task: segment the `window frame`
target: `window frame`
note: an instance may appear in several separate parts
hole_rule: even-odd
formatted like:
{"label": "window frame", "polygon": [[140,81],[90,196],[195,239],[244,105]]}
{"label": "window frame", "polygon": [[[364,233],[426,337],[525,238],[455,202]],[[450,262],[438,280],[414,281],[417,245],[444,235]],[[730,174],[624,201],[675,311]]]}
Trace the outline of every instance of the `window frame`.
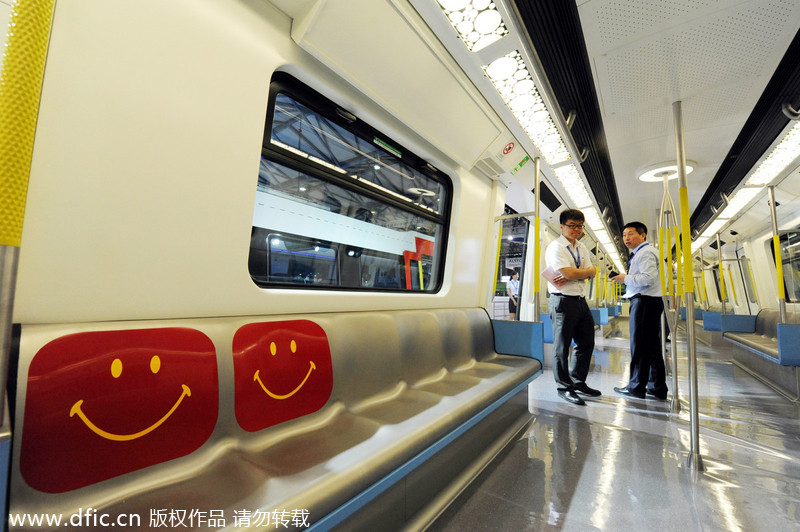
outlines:
{"label": "window frame", "polygon": [[[316,179],[328,182],[346,190],[437,224],[440,228],[434,243],[439,256],[434,258],[431,270],[439,272],[435,285],[422,290],[410,287],[386,287],[342,285],[341,263],[337,272],[340,285],[307,285],[296,283],[268,281],[254,274],[252,268],[252,241],[249,273],[253,282],[262,289],[283,289],[373,292],[379,291],[410,294],[431,295],[439,292],[444,284],[446,255],[453,199],[453,183],[449,176],[386,135],[339,106],[334,102],[285,72],[275,72],[270,84],[265,125],[261,151],[261,157],[274,163],[285,166]],[[399,152],[401,162],[440,184],[444,197],[438,214],[425,208],[413,205],[376,188],[362,183],[314,161],[285,149],[271,142],[278,94],[284,94],[331,122],[392,155],[398,157],[373,139],[384,142]],[[338,248],[339,258],[345,248],[352,247],[343,243],[327,242],[331,247]],[[310,235],[290,234],[285,237],[309,239]],[[269,249],[266,249],[267,261],[269,261]]]}

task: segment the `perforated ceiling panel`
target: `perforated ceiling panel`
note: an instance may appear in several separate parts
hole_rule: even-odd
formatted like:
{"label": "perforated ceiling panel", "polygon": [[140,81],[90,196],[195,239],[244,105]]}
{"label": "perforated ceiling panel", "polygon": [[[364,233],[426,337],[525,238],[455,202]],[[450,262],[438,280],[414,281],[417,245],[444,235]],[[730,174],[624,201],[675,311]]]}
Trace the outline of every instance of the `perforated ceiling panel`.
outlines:
{"label": "perforated ceiling panel", "polygon": [[[624,218],[640,219],[649,225],[655,223],[649,202],[643,202],[642,198],[660,199],[662,186],[641,184],[635,178],[638,170],[676,158],[672,103],[681,100],[686,157],[700,164],[689,177],[689,202],[694,226],[703,222],[697,215],[698,210],[710,210],[708,203],[718,204],[721,192],[728,193],[749,169],[743,164],[761,156],[762,142],[751,142],[751,137],[768,138],[767,145],[774,139],[774,128],[744,131],[766,88],[785,56],[796,65],[800,59],[786,52],[800,27],[800,0],[592,0],[578,3],[581,25]],[[759,119],[786,121],[780,115],[780,106],[761,106]],[[790,82],[791,75],[783,72],[780,96],[790,102],[796,93]],[[753,152],[737,165],[736,177],[723,177],[737,159]],[[778,98],[779,92],[774,91],[766,98]],[[678,192],[673,185],[673,200]],[[795,68],[787,64],[780,68]]]}
{"label": "perforated ceiling panel", "polygon": [[[653,20],[660,11],[666,11],[674,3],[645,1],[640,3],[652,9],[648,17],[638,19],[640,30],[645,28],[644,21],[654,22],[647,36],[625,44],[618,38],[613,43],[623,45],[612,49],[604,48],[604,53],[596,57],[596,67],[605,113],[612,114],[648,106],[651,101],[661,101],[666,94],[690,95],[721,84],[737,83],[764,74],[765,65],[772,63],[775,39],[785,39],[785,22],[798,8],[784,0],[776,0],[771,2],[741,4],[715,14],[711,17],[692,20],[658,29],[666,20]],[[629,26],[625,23],[632,17],[627,10],[620,10],[616,18],[600,16],[596,33],[601,42],[607,42],[613,33]],[[605,3],[598,12],[610,11],[614,3]],[[637,3],[636,13],[644,9]]]}

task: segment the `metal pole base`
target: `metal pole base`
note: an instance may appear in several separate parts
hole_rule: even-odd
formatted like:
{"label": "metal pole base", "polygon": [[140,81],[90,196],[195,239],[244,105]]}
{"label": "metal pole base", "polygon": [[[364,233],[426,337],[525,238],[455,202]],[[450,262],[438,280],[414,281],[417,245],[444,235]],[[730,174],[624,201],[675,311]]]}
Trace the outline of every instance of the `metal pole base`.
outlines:
{"label": "metal pole base", "polygon": [[677,395],[673,395],[671,400],[670,403],[670,412],[673,413],[679,413],[681,410],[680,400],[678,396]]}
{"label": "metal pole base", "polygon": [[689,452],[687,458],[687,464],[689,468],[695,471],[705,471],[705,469],[701,455],[698,453]]}

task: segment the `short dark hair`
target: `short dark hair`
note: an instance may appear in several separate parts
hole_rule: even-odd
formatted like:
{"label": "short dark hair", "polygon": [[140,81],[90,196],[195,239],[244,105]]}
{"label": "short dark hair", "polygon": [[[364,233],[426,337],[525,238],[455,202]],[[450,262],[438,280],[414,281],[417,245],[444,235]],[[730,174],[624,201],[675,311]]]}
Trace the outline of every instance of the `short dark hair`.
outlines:
{"label": "short dark hair", "polygon": [[647,234],[647,229],[646,225],[637,221],[633,221],[635,222],[630,222],[624,225],[623,230],[627,228],[633,228],[640,234]]}
{"label": "short dark hair", "polygon": [[573,220],[582,222],[586,221],[584,215],[580,210],[576,209],[568,209],[560,212],[560,224],[563,225],[569,220]]}

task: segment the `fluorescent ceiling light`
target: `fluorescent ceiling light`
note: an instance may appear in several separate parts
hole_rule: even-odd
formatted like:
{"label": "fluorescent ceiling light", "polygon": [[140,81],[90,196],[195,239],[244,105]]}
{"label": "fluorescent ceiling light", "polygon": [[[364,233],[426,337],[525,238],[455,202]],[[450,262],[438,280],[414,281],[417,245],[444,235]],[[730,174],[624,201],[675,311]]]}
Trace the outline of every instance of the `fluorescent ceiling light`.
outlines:
{"label": "fluorescent ceiling light", "polygon": [[594,203],[582,181],[575,165],[571,164],[555,169],[556,176],[577,208],[591,207]]}
{"label": "fluorescent ceiling light", "polygon": [[[677,179],[679,175],[677,164],[673,161],[671,162],[664,162],[649,166],[637,171],[637,178],[644,182],[663,182],[664,176],[670,180]],[[686,174],[690,174],[697,165],[696,162],[686,160]]]}
{"label": "fluorescent ceiling light", "polygon": [[594,231],[602,229],[605,227],[596,208],[591,207],[582,210],[585,217],[586,224]]}
{"label": "fluorescent ceiling light", "polygon": [[514,116],[529,136],[548,164],[553,165],[569,160],[571,156],[525,64],[519,51],[514,51],[497,59],[483,68],[489,78]]}
{"label": "fluorescent ceiling light", "polygon": [[765,189],[761,188],[751,188],[745,187],[740,189],[729,199],[728,204],[717,217],[727,219],[732,218],[744,208],[757,196]]}
{"label": "fluorescent ceiling light", "polygon": [[691,248],[692,253],[693,253],[702,247],[708,241],[710,237],[706,237],[701,235],[698,239],[693,242]]}
{"label": "fluorescent ceiling light", "polygon": [[603,244],[606,249],[611,249],[613,246],[610,238],[608,233],[605,229],[601,229],[593,232],[597,240],[602,244]]}
{"label": "fluorescent ceiling light", "polygon": [[746,185],[761,186],[769,183],[780,174],[796,159],[800,156],[800,123],[796,123],[787,133],[784,137],[775,147],[767,158],[760,164],[755,172],[746,180]]}
{"label": "fluorescent ceiling light", "polygon": [[491,0],[437,0],[446,16],[470,51],[476,52],[488,46],[508,34],[508,30],[494,4]]}
{"label": "fluorescent ceiling light", "polygon": [[705,229],[701,235],[701,237],[709,238],[717,234],[721,228],[729,222],[729,218],[717,218]]}

